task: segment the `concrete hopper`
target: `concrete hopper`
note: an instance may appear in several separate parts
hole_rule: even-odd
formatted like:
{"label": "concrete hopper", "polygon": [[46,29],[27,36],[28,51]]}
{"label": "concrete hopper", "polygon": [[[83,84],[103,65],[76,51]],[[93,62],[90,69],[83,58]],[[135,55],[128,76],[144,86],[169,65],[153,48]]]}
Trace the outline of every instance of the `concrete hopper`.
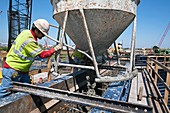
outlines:
{"label": "concrete hopper", "polygon": [[[101,57],[106,51],[114,42],[114,46],[115,45],[115,41],[120,35],[131,23],[134,20],[133,34],[131,56],[130,67],[126,68],[128,69],[128,75],[130,75],[129,72],[131,73],[133,69],[134,51],[135,42],[136,22],[136,10],[137,6],[140,1],[141,0],[51,0],[51,4],[53,5],[53,18],[58,22],[61,27],[62,25],[62,34],[60,38],[60,43],[62,43],[62,37],[64,37],[64,32],[66,32],[79,49],[87,54],[87,53],[92,57],[91,60],[93,61],[94,67],[89,67],[87,66],[83,68],[95,69],[96,73],[96,74],[99,79],[99,81],[104,81],[113,80],[115,79],[109,78],[101,77],[99,73],[98,67],[98,63],[101,61]],[[136,74],[130,74],[133,75],[132,77],[128,77],[130,80]],[[58,58],[60,57],[57,57],[57,62],[59,62]]]}
{"label": "concrete hopper", "polygon": [[82,17],[79,10],[82,9],[84,10],[85,20],[86,20],[89,33],[93,47],[94,51],[96,57],[102,55],[120,35],[129,25],[133,20],[135,16],[135,11],[136,7],[135,0],[66,0],[51,0],[51,2],[53,6],[53,11],[54,9],[53,16],[54,18],[62,27],[64,18],[64,13],[65,11],[69,11],[66,27],[65,31],[73,41],[78,47],[80,49],[84,51],[89,51],[89,48],[87,38],[82,19]]}

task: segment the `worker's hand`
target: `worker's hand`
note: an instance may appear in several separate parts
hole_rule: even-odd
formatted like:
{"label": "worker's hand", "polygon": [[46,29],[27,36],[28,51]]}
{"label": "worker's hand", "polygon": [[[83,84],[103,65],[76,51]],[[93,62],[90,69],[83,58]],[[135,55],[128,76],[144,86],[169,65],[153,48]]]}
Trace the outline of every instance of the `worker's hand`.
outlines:
{"label": "worker's hand", "polygon": [[60,45],[59,43],[58,45],[54,47],[55,51],[61,51],[62,47],[61,43]]}

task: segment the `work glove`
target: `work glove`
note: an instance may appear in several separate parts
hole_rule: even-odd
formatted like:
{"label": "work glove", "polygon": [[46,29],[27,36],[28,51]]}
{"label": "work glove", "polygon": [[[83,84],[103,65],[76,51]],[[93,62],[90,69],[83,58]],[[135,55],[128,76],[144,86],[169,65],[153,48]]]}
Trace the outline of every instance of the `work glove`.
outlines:
{"label": "work glove", "polygon": [[58,45],[54,47],[55,51],[61,51],[62,47],[61,43],[60,45],[59,43]]}

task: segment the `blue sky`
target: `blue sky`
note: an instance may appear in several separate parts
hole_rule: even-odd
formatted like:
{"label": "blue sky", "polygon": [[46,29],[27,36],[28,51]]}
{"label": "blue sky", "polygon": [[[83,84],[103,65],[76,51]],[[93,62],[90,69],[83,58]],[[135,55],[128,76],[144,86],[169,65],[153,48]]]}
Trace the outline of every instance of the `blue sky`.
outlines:
{"label": "blue sky", "polygon": [[[167,26],[170,21],[170,0],[141,0],[137,10],[137,22],[136,41],[136,47],[140,48],[147,47],[151,48],[155,45],[159,45],[158,44]],[[50,2],[50,0],[33,0],[33,1],[32,22],[37,19],[39,18],[43,18],[55,25],[58,25],[56,21],[52,18],[52,6]],[[0,15],[0,42],[7,42],[8,38],[8,21],[7,12],[9,4],[9,0],[0,0],[0,11],[3,11]],[[123,41],[123,47],[130,47],[131,40],[132,36],[132,23],[121,35],[117,40],[117,42]],[[161,46],[163,48],[170,48],[170,30],[169,30]],[[57,35],[57,29],[53,28],[51,29],[50,30],[49,35],[55,38]],[[48,40],[49,44],[53,44],[50,40],[49,42]],[[44,41],[43,40],[39,43],[43,43]]]}
{"label": "blue sky", "polygon": [[[153,47],[154,45],[158,45],[159,41],[160,41],[163,34],[167,26],[170,21],[170,0],[141,0],[137,10],[137,24],[136,43],[136,47]],[[130,25],[126,31],[122,34],[118,40],[123,40],[124,44],[125,47],[130,45],[130,41],[127,43],[128,42],[127,40],[131,40],[132,35],[132,25]],[[170,30],[169,30],[161,46],[163,48],[170,48]]]}

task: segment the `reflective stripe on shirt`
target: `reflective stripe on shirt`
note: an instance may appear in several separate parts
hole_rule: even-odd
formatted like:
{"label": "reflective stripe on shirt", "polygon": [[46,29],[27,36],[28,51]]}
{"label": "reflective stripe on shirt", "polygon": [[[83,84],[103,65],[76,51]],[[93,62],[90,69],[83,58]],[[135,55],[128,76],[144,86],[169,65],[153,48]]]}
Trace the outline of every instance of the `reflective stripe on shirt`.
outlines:
{"label": "reflective stripe on shirt", "polygon": [[31,38],[23,42],[19,49],[20,52],[22,52],[23,48],[29,43],[36,40],[33,39]]}
{"label": "reflective stripe on shirt", "polygon": [[[21,54],[22,51],[27,44],[33,41],[35,41],[35,40],[31,38],[23,42],[19,49],[20,50],[16,50],[15,46],[13,52],[19,56],[23,59],[28,60],[32,61],[30,62],[34,61],[35,58],[33,58],[27,57]],[[39,47],[38,49],[30,53],[32,55],[36,53],[41,50]],[[12,43],[15,45],[16,43],[17,42]]]}
{"label": "reflective stripe on shirt", "polygon": [[30,53],[31,55],[32,56],[37,53],[41,51],[42,49],[41,48],[37,48],[37,49],[33,51]]}
{"label": "reflective stripe on shirt", "polygon": [[25,56],[20,53],[21,52],[15,49],[12,51],[19,56],[21,58],[26,60],[30,60],[31,62],[34,61],[34,58],[30,58]]}

